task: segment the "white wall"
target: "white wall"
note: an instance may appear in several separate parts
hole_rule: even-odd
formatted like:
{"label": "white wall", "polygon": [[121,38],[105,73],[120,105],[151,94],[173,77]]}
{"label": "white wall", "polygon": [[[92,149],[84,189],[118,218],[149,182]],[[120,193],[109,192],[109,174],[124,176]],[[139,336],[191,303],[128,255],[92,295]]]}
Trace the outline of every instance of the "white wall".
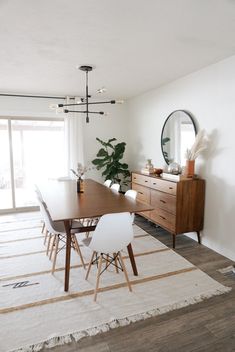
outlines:
{"label": "white wall", "polygon": [[164,86],[159,89],[144,94],[129,101],[128,107],[130,135],[130,142],[129,159],[131,168],[138,170],[145,164],[147,158],[152,158],[155,166],[161,167],[165,164],[161,152],[160,139],[162,126],[166,118],[173,110],[180,109],[188,110],[194,117],[198,127],[206,130],[210,137],[210,147],[204,157],[196,160],[196,171],[202,177],[206,179],[206,189],[205,222],[202,234],[202,243],[235,261],[235,157],[235,56],[215,64]]}
{"label": "white wall", "polygon": [[[122,105],[109,105],[105,106],[105,111],[109,112],[109,115],[106,117],[99,117],[101,116],[93,117],[91,115],[89,124],[86,124],[84,119],[83,128],[84,148],[85,164],[88,166],[92,166],[91,161],[95,158],[98,151],[101,147],[101,144],[96,141],[96,137],[106,141],[111,138],[116,138],[117,142],[127,142],[128,139],[129,132],[127,128],[127,108],[126,103]],[[86,177],[91,177],[99,182],[103,182],[104,180],[101,175],[101,171],[97,171],[95,168],[87,173]],[[123,161],[126,161],[127,159],[129,144],[127,143],[126,150],[126,156]]]}

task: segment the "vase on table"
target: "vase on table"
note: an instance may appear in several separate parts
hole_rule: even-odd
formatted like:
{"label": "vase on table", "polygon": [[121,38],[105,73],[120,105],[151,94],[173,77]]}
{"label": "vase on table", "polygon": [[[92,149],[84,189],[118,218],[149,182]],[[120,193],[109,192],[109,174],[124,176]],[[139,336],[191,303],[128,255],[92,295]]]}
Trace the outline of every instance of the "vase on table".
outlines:
{"label": "vase on table", "polygon": [[82,178],[80,176],[77,180],[77,193],[83,193],[84,191],[84,182]]}

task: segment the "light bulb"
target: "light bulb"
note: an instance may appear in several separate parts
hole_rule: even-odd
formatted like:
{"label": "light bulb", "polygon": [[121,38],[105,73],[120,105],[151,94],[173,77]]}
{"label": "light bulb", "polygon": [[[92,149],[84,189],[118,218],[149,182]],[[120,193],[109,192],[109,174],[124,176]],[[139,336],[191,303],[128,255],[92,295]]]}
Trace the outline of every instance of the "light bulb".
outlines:
{"label": "light bulb", "polygon": [[97,93],[104,93],[108,90],[104,87],[103,87],[99,89],[98,88]]}
{"label": "light bulb", "polygon": [[56,110],[58,108],[58,104],[50,104],[49,107],[49,109],[54,110]]}
{"label": "light bulb", "polygon": [[65,111],[64,110],[62,107],[58,107],[57,109],[56,107],[56,113],[60,113]]}

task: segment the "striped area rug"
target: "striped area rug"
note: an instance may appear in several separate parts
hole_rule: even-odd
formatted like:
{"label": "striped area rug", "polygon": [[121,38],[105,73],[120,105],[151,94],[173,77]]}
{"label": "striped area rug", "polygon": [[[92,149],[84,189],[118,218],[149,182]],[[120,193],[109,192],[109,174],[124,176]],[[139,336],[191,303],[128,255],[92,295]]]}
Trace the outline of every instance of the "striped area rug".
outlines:
{"label": "striped area rug", "polygon": [[[59,252],[56,270],[53,276],[50,271],[52,264],[48,257],[43,244],[44,236],[41,232],[40,219],[35,215],[34,218],[1,223],[0,228],[0,352],[17,351],[39,351],[44,347],[48,348],[78,340],[85,336],[89,336],[153,316],[186,306],[229,291],[230,289],[218,283],[189,262],[138,227],[134,224],[134,235],[133,248],[139,273],[137,277],[133,275],[127,253],[123,253],[130,279],[133,286],[133,293],[128,292],[123,273],[116,274],[115,270],[111,268],[102,275],[100,284],[101,288],[97,302],[93,302],[93,295],[96,276],[96,267],[92,268],[89,280],[85,280],[85,271],[81,265],[78,255],[72,250],[70,284],[70,289],[68,293],[63,292],[64,270],[64,249]],[[87,247],[81,247],[86,264],[90,260],[91,252]],[[79,243],[84,235],[78,235]]]}

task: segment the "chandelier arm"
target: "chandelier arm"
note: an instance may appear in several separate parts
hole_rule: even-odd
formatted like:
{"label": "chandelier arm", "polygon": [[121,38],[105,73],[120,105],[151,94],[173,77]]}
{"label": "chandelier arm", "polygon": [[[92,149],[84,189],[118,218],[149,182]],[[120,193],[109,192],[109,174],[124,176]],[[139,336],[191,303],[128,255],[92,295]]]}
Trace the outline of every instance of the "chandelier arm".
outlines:
{"label": "chandelier arm", "polygon": [[[115,100],[111,100],[109,101],[93,102],[88,102],[88,106],[89,105],[104,104],[115,104],[116,102]],[[87,105],[87,103],[85,102],[81,102],[83,103],[65,104],[58,104],[58,107],[75,106],[82,106]]]}
{"label": "chandelier arm", "polygon": [[82,113],[95,114],[99,114],[103,115],[105,113],[102,111],[98,112],[92,111],[85,111],[87,110],[82,111],[70,110],[68,110],[67,109],[63,111],[66,113]]}
{"label": "chandelier arm", "polygon": [[64,113],[71,113],[75,112],[78,113],[85,113],[88,111],[85,110],[81,111],[77,111],[64,109]]}

